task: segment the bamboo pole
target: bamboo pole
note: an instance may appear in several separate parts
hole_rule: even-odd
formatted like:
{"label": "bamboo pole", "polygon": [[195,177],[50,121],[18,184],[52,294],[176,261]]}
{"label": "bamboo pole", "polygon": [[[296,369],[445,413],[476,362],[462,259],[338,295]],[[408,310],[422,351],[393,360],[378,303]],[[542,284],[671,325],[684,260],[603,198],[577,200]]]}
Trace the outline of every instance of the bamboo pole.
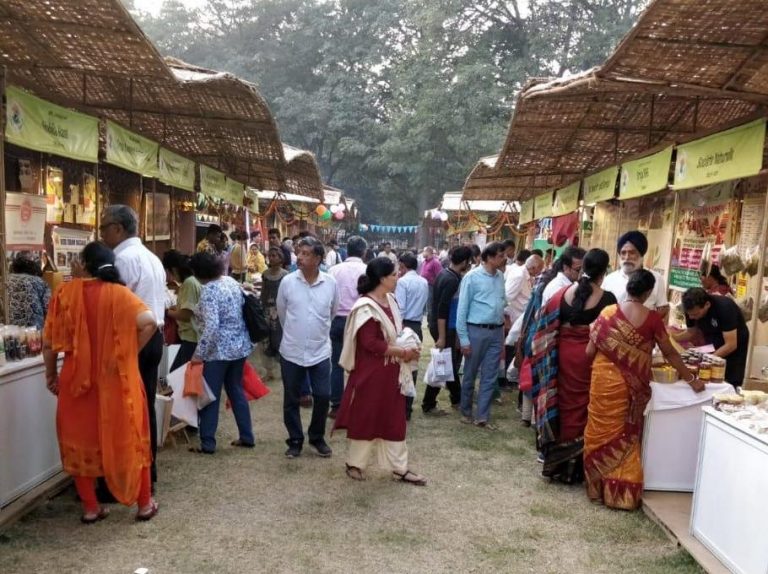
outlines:
{"label": "bamboo pole", "polygon": [[0,196],[0,250],[2,278],[1,292],[3,308],[3,313],[2,322],[7,325],[9,316],[9,301],[7,288],[8,278],[8,266],[6,246],[7,242],[5,219],[6,209],[5,153],[5,134],[6,112],[5,96],[6,78],[6,68],[4,65],[0,70],[0,94],[3,98],[3,102],[0,106]]}

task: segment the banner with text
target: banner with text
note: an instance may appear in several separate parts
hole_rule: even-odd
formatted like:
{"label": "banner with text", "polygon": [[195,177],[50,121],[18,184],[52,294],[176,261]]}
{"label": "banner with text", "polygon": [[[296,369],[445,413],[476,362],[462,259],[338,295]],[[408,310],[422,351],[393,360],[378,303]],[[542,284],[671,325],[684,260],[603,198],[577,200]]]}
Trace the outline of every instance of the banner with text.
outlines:
{"label": "banner with text", "polygon": [[754,175],[760,171],[762,164],[766,118],[762,119],[704,138],[678,146],[674,176],[674,188],[679,189],[691,188]]}
{"label": "banner with text", "polygon": [[98,119],[56,105],[31,95],[17,88],[9,86],[6,90],[7,103],[5,137],[11,143],[30,149],[83,161],[94,163],[98,162]]}
{"label": "banner with text", "polygon": [[534,217],[534,199],[530,199],[525,201],[521,202],[521,209],[519,219],[519,224],[525,224],[533,221]]}
{"label": "banner with text", "polygon": [[110,121],[107,121],[106,138],[106,161],[111,164],[146,177],[155,177],[159,176],[158,167],[158,156],[159,144],[142,136],[128,130]]}
{"label": "banner with text", "polygon": [[5,225],[6,233],[6,249],[10,251],[33,250],[44,250],[44,235],[47,210],[45,196],[7,192],[6,197]]}
{"label": "banner with text", "polygon": [[158,163],[159,175],[159,180],[168,185],[187,191],[194,192],[195,174],[195,163],[160,146]]}
{"label": "banner with text", "polygon": [[225,191],[223,199],[228,203],[233,205],[242,206],[245,186],[243,184],[229,178],[226,179]]}
{"label": "banner with text", "polygon": [[208,196],[224,199],[226,194],[226,177],[224,173],[202,164],[200,164],[200,181],[201,193]]}
{"label": "banner with text", "polygon": [[566,187],[556,191],[552,211],[553,216],[559,216],[571,213],[578,209],[580,186],[580,182],[576,182]]}
{"label": "banner with text", "polygon": [[628,199],[642,196],[659,191],[667,187],[670,162],[673,148],[671,146],[661,151],[640,159],[627,162],[621,165],[621,173],[619,195],[619,199]]}
{"label": "banner with text", "polygon": [[590,176],[584,179],[584,201],[585,205],[595,205],[597,202],[611,200],[614,196],[616,183],[619,169],[617,165]]}
{"label": "banner with text", "polygon": [[553,194],[551,191],[534,197],[534,215],[536,219],[540,219],[552,216],[553,204]]}
{"label": "banner with text", "polygon": [[58,227],[53,227],[52,232],[53,253],[54,261],[58,269],[63,275],[67,276],[71,275],[71,264],[78,259],[83,249],[89,242],[93,240],[93,233],[88,231]]}

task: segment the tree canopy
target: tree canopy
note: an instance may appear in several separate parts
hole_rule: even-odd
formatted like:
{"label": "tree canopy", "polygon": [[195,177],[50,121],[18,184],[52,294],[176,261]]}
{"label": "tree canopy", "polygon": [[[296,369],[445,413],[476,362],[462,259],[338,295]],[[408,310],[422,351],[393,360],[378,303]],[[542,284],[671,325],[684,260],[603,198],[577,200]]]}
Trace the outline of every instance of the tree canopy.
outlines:
{"label": "tree canopy", "polygon": [[228,71],[257,84],[275,116],[284,142],[315,152],[325,181],[358,199],[365,222],[403,224],[418,222],[422,211],[437,204],[443,192],[459,190],[477,158],[497,152],[502,145],[516,95],[528,78],[558,76],[583,70],[601,63],[636,19],[647,0],[285,0],[211,0],[201,9],[191,9],[178,0],[164,0],[157,16],[134,9],[130,0],[125,3],[161,52],[204,67]]}

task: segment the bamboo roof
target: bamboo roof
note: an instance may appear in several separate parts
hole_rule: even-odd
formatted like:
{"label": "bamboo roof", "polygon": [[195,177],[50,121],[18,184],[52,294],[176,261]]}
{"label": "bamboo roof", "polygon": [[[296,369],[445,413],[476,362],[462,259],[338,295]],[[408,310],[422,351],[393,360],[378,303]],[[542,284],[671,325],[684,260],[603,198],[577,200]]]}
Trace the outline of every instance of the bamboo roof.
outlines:
{"label": "bamboo roof", "polygon": [[[765,113],[766,98],[759,94],[689,85],[686,80],[693,71],[676,68],[673,64],[677,56],[669,46],[658,46],[658,53],[646,52],[643,59],[647,68],[620,66],[631,61],[633,39],[644,38],[637,30],[657,29],[693,33],[699,28],[686,17],[700,11],[706,15],[707,1],[694,3],[688,0],[655,0],[605,65],[570,77],[553,80],[534,79],[519,94],[504,146],[494,162],[490,157],[480,161],[471,172],[464,186],[464,199],[487,199],[522,200],[545,191],[562,187],[609,166],[643,155],[666,145],[683,142],[748,121]],[[722,28],[714,38],[738,42],[745,27],[753,31],[750,38],[757,37],[752,25],[725,18]],[[710,64],[715,67],[728,67],[741,79],[746,68],[743,60],[724,57]],[[764,35],[760,48],[755,48],[754,54],[763,54],[768,33],[768,17],[760,13],[759,22]],[[643,75],[652,67],[667,70],[664,82]],[[746,81],[745,89],[756,85],[754,81]]]}
{"label": "bamboo roof", "polygon": [[287,161],[274,118],[256,86],[231,74],[193,66],[172,58],[162,59],[118,0],[0,0],[0,17],[3,26],[13,32],[0,37],[1,62],[8,66],[7,82],[18,85],[50,101],[115,121],[188,158],[221,170],[231,178],[255,188],[287,191],[319,198],[323,192],[317,164],[307,151],[291,164]]}

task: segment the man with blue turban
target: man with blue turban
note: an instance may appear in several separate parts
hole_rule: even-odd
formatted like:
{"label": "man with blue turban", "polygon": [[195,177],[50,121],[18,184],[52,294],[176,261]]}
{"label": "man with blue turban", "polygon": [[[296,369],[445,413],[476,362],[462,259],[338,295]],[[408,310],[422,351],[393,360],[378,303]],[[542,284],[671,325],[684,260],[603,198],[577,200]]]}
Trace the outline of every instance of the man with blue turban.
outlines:
{"label": "man with blue turban", "polygon": [[[641,231],[633,230],[622,235],[617,242],[617,249],[620,265],[619,269],[607,275],[603,281],[602,288],[613,293],[619,303],[626,301],[627,297],[626,287],[629,277],[634,271],[643,268],[643,259],[648,249],[648,242],[646,236]],[[666,281],[661,275],[652,269],[650,269],[656,280],[654,288],[650,296],[644,303],[647,308],[658,311],[665,319],[669,309],[667,294]]]}

